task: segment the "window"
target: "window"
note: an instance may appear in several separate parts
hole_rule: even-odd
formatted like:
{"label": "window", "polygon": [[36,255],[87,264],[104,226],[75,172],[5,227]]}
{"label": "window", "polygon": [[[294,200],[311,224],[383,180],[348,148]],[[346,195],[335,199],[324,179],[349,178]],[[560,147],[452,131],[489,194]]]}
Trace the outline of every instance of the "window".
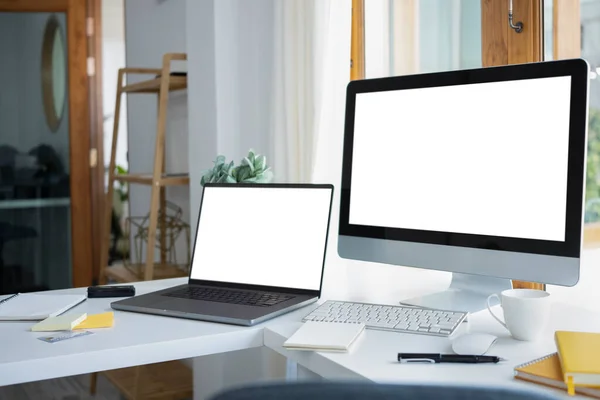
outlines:
{"label": "window", "polygon": [[[481,11],[480,0],[371,0],[367,2],[354,0],[353,4],[352,69],[353,79],[369,78],[460,69],[475,68],[482,66],[481,43]],[[362,59],[359,46],[363,46]]]}

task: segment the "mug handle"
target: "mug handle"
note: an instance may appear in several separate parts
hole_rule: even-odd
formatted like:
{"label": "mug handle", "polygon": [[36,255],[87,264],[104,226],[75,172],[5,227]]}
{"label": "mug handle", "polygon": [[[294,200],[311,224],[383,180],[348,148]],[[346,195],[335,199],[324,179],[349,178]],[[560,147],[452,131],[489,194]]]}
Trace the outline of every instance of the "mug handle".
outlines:
{"label": "mug handle", "polygon": [[487,308],[489,312],[496,321],[497,321],[503,326],[507,329],[508,329],[507,325],[494,314],[491,309],[490,300],[493,298],[497,298],[500,303],[502,303],[498,294],[494,293],[487,298]]}

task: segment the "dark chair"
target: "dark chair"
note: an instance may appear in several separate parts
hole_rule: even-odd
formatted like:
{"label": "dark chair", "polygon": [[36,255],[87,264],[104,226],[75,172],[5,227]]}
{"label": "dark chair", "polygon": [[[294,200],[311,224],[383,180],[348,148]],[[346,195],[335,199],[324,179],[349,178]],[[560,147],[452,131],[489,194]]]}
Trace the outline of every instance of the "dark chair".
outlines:
{"label": "dark chair", "polygon": [[325,382],[323,383],[287,383],[256,385],[225,391],[215,396],[211,400],[360,400],[483,400],[557,400],[558,396],[539,391],[486,387],[447,386],[401,385],[393,385],[369,383],[359,383]]}

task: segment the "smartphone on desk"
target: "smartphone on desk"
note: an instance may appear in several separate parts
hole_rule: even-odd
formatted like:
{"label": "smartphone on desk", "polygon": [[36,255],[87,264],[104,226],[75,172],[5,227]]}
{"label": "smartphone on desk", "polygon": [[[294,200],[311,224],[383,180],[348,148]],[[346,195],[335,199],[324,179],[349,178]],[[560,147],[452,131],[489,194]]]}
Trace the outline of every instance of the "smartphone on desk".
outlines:
{"label": "smartphone on desk", "polygon": [[97,298],[120,297],[130,297],[135,295],[135,287],[132,285],[121,285],[117,286],[96,286],[88,287],[88,298]]}

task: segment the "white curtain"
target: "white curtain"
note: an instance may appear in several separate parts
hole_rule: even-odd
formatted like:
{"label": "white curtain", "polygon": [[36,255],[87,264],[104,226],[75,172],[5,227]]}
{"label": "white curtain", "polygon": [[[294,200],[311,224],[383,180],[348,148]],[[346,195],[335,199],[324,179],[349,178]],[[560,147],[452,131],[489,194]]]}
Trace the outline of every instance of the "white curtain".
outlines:
{"label": "white curtain", "polygon": [[312,171],[312,183],[332,183],[335,187],[329,235],[323,292],[328,296],[344,299],[347,291],[354,289],[348,285],[348,262],[339,258],[337,251],[339,210],[343,140],[344,132],[346,87],[350,77],[349,68],[351,33],[351,0],[331,0],[320,2],[316,12],[322,39],[320,43],[320,74],[319,97],[316,104],[317,108],[315,119],[316,145],[315,160]]}
{"label": "white curtain", "polygon": [[[343,134],[343,121],[345,97],[345,87],[349,79],[349,69],[351,26],[351,0],[287,0],[275,2],[275,37],[274,88],[271,141],[274,156],[271,163],[278,182],[308,182],[316,180],[338,183],[341,163],[341,141]],[[338,158],[339,166],[327,154],[331,151],[340,151],[334,159]]]}
{"label": "white curtain", "polygon": [[315,91],[316,87],[314,62],[317,56],[315,47],[316,39],[314,12],[315,8],[315,0],[287,0],[285,1],[275,1],[274,93],[272,143],[274,156],[272,166],[276,174],[276,180],[280,182],[307,182],[310,178],[311,167],[314,157],[315,133],[313,127],[315,111]]}
{"label": "white curtain", "polygon": [[312,181],[317,182],[325,182],[334,184],[339,195],[339,184],[341,180],[342,149],[344,128],[346,87],[349,81],[350,75],[351,10],[351,0],[331,0],[329,1],[319,1],[319,6],[316,13],[321,26],[320,32],[322,39],[320,46],[321,51],[319,89],[320,96],[317,100],[317,110],[315,119],[316,145],[316,157],[313,166]]}
{"label": "white curtain", "polygon": [[351,0],[286,0],[276,2],[276,39],[274,80],[273,129],[271,140],[273,151],[272,165],[278,182],[332,183],[335,187],[323,291],[332,296],[343,296],[348,288],[346,268],[349,262],[340,259],[337,253],[337,235],[345,109],[345,94],[350,75]]}

